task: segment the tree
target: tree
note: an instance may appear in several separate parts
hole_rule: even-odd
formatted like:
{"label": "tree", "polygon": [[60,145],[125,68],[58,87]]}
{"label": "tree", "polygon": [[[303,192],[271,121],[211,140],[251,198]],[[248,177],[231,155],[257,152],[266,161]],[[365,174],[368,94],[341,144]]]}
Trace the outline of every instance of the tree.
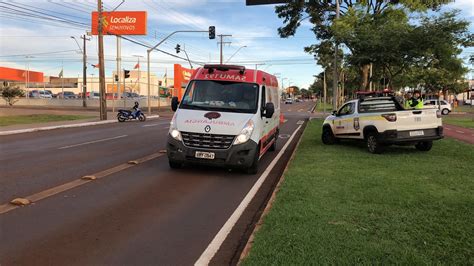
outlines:
{"label": "tree", "polygon": [[[336,41],[343,44],[350,50],[353,57],[350,58],[352,65],[359,68],[360,76],[360,85],[361,89],[366,89],[368,82],[368,71],[371,63],[374,63],[375,59],[363,51],[372,50],[384,35],[379,35],[379,40],[372,41],[372,37],[381,30],[385,30],[391,27],[385,24],[391,21],[389,17],[398,16],[400,21],[407,20],[403,10],[418,11],[437,8],[449,1],[443,0],[365,0],[359,1],[343,0],[340,9],[341,16],[340,18],[341,24],[335,27],[335,14],[336,4],[335,0],[330,0],[326,1],[293,1],[285,5],[277,6],[276,11],[278,17],[283,19],[284,25],[278,29],[279,35],[283,38],[293,36],[303,20],[308,19],[314,25],[312,29],[316,37],[321,42],[305,48],[306,52],[312,53],[321,65],[325,68],[329,65],[330,51],[334,47],[333,43]],[[356,25],[346,31],[342,31],[342,35],[338,34],[338,30],[344,29],[344,26],[351,26]],[[350,29],[356,35],[344,35],[344,33],[351,33]],[[396,29],[393,32],[397,33]]]}
{"label": "tree", "polygon": [[4,99],[9,106],[11,106],[18,101],[16,98],[17,97],[23,97],[25,94],[23,90],[19,89],[19,87],[15,87],[8,85],[2,85],[2,87],[0,87],[0,94]]}

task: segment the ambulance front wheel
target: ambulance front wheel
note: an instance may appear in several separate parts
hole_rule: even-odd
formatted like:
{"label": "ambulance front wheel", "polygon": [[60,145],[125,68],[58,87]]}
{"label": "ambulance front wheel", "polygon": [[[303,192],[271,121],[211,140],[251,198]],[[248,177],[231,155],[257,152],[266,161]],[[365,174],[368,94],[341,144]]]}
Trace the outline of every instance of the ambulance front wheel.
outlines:
{"label": "ambulance front wheel", "polygon": [[183,167],[183,163],[169,160],[169,164],[170,168],[175,169],[181,169]]}
{"label": "ambulance front wheel", "polygon": [[258,170],[259,160],[259,154],[260,148],[258,145],[256,149],[252,164],[246,169],[246,173],[249,174],[254,175],[252,174],[257,174]]}

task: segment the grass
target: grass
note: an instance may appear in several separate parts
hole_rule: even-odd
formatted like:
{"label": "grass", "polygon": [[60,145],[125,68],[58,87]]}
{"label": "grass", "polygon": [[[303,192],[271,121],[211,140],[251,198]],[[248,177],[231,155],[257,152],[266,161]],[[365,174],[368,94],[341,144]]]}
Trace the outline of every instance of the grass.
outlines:
{"label": "grass", "polygon": [[95,116],[73,115],[62,115],[40,114],[35,114],[33,115],[26,115],[8,116],[0,117],[0,126],[4,126],[24,124],[41,123],[49,122],[78,120],[92,118]]}
{"label": "grass", "polygon": [[430,152],[420,152],[413,148],[392,146],[383,155],[372,155],[367,152],[363,143],[344,141],[337,145],[327,146],[320,143],[321,121],[312,121],[307,127],[294,159],[290,165],[272,208],[256,236],[252,249],[243,264],[248,265],[304,265],[325,264],[340,265],[363,264],[406,264],[410,265],[431,264],[474,264],[474,226],[472,218],[474,214],[474,180],[472,176],[474,157],[474,146],[449,139],[437,141]]}
{"label": "grass", "polygon": [[326,103],[322,103],[318,101],[317,104],[315,111],[318,112],[323,112],[324,110],[324,106],[326,106],[326,112],[328,113],[332,113],[333,109],[332,111],[332,104]]}
{"label": "grass", "polygon": [[453,110],[453,111],[458,112],[474,113],[474,106],[462,105],[461,106],[455,107]]}
{"label": "grass", "polygon": [[474,128],[474,118],[472,117],[462,117],[450,115],[446,116],[443,116],[442,121],[443,119],[443,123],[445,123],[457,126],[468,128]]}

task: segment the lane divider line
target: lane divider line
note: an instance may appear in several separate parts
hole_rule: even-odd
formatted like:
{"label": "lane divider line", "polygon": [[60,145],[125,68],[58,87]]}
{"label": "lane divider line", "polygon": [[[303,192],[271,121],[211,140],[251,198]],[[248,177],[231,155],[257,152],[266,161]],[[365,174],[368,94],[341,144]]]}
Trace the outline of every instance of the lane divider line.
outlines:
{"label": "lane divider line", "polygon": [[457,134],[458,133],[464,134],[465,132],[464,131],[456,130]]}
{"label": "lane divider line", "polygon": [[262,174],[238,206],[213,239],[195,263],[194,265],[208,265],[227,237],[241,216],[256,194],[268,176],[271,171],[277,163],[302,126],[303,125],[299,125],[274,159],[272,160],[270,164]]}
{"label": "lane divider line", "polygon": [[126,137],[129,135],[121,135],[119,136],[118,136],[107,138],[91,141],[82,143],[65,146],[58,148],[59,150],[64,149],[72,148],[85,145],[97,143],[106,141],[113,140]]}
{"label": "lane divider line", "polygon": [[[77,187],[96,180],[113,174],[135,166],[136,164],[123,163],[119,165],[99,172],[94,174],[85,176],[80,178],[45,190],[26,197],[20,198],[28,200],[31,203],[35,203],[39,201],[50,197],[55,195]],[[7,203],[0,205],[0,214],[4,214],[20,207],[22,207],[11,203]],[[151,160],[166,155],[158,152],[149,155],[135,160],[140,164]],[[87,177],[95,177],[93,178],[85,178]]]}

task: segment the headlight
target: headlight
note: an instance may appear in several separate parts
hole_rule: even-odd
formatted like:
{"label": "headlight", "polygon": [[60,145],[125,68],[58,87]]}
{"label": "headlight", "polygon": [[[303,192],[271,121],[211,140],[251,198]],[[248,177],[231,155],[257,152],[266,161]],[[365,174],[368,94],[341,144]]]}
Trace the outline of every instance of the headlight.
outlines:
{"label": "headlight", "polygon": [[170,123],[170,126],[169,133],[175,140],[182,141],[182,137],[180,132],[176,127],[176,112],[172,119]]}
{"label": "headlight", "polygon": [[250,139],[254,129],[254,122],[251,120],[249,120],[244,127],[237,137],[235,139],[233,144],[235,145],[242,144],[246,142]]}
{"label": "headlight", "polygon": [[182,141],[182,137],[180,132],[176,129],[172,129],[170,132],[170,135],[175,139],[179,141]]}

